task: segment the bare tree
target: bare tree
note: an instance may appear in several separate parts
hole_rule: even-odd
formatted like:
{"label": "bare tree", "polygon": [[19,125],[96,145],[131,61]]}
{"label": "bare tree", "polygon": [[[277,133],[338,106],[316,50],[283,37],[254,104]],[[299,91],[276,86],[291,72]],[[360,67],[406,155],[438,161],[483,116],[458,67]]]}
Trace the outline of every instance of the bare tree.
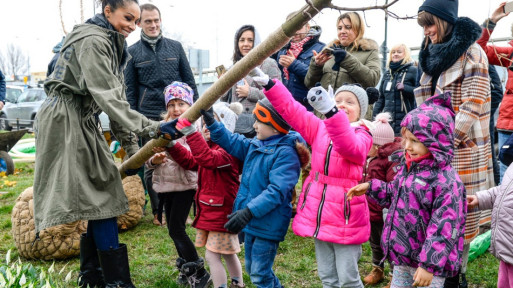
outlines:
{"label": "bare tree", "polygon": [[12,43],[7,45],[7,50],[5,56],[6,57],[2,57],[2,66],[5,70],[4,72],[14,76],[15,80],[17,76],[27,74],[29,69],[29,59],[27,55],[26,55],[19,46]]}

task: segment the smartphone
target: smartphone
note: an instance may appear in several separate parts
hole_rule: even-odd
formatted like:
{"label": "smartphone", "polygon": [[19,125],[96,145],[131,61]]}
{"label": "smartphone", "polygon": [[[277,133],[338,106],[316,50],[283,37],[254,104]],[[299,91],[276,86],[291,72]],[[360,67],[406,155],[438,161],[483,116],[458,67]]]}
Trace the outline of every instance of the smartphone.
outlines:
{"label": "smartphone", "polygon": [[332,55],[333,51],[333,49],[328,47],[326,47],[322,49],[320,53],[322,54],[331,55]]}
{"label": "smartphone", "polygon": [[236,84],[238,86],[244,86],[245,82],[244,84],[244,79],[239,80]]}
{"label": "smartphone", "polygon": [[215,68],[215,69],[218,76],[219,77],[226,72],[226,67],[225,69],[224,65],[220,65]]}
{"label": "smartphone", "polygon": [[504,13],[508,13],[513,12],[513,1],[509,2],[507,2],[503,8],[504,8]]}

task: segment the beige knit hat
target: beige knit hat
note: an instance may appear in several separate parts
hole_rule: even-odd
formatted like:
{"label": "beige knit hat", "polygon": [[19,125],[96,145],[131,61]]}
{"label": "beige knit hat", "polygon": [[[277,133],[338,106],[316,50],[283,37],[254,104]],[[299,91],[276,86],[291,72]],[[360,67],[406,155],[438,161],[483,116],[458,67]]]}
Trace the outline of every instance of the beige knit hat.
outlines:
{"label": "beige knit hat", "polygon": [[382,145],[393,142],[394,140],[394,131],[389,122],[391,120],[391,116],[389,112],[379,113],[375,118],[375,121],[373,122],[373,126],[370,130],[373,138],[373,144]]}

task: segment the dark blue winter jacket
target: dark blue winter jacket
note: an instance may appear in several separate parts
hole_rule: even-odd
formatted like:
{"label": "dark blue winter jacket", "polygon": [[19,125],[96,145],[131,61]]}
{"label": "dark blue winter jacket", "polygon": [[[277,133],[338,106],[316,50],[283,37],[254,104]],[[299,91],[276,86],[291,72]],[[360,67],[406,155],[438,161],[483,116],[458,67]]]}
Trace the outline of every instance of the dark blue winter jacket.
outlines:
{"label": "dark blue winter jacket", "polygon": [[300,171],[300,162],[295,142],[305,143],[304,139],[296,132],[291,131],[289,134],[270,137],[268,140],[261,141],[256,138],[249,139],[239,134],[229,132],[219,121],[209,126],[211,140],[219,145],[233,156],[244,162],[241,181],[238,193],[234,203],[233,212],[248,207],[254,217],[250,221],[243,231],[251,235],[274,241],[283,241],[288,229],[292,212],[291,199],[293,190],[298,180]]}
{"label": "dark blue winter jacket", "polygon": [[[295,100],[303,104],[309,111],[313,111],[313,108],[307,103],[306,96],[309,89],[304,84],[304,80],[309,68],[310,62],[313,55],[313,51],[320,52],[326,44],[318,41],[322,31],[321,27],[317,26],[312,26],[308,35],[313,37],[309,41],[304,44],[302,52],[297,57],[295,61],[287,68],[289,73],[289,80],[285,79],[285,74],[282,73],[282,82],[291,93]],[[278,62],[279,68],[283,72],[283,66],[279,64],[280,55],[287,55],[288,51],[290,48],[290,42],[280,50],[279,50],[274,59]]]}
{"label": "dark blue winter jacket", "polygon": [[162,37],[156,44],[155,53],[149,43],[141,39],[127,49],[132,57],[125,69],[126,96],[131,108],[152,119],[159,119],[161,115],[166,109],[164,96],[163,92],[165,87],[175,81],[180,81],[188,84],[194,91],[194,101],[198,99],[198,94],[194,77],[185,53],[180,42]]}

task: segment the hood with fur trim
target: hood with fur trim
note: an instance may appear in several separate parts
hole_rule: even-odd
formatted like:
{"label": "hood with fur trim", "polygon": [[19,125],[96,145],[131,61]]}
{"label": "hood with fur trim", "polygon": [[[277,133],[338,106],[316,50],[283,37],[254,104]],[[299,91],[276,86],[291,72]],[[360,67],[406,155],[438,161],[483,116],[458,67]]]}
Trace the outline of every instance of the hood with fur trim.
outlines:
{"label": "hood with fur trim", "polygon": [[[356,50],[366,51],[377,50],[379,49],[379,46],[376,41],[368,38],[363,38],[358,41],[358,47],[356,47]],[[341,46],[342,46],[339,39],[335,39],[326,45],[326,47],[330,47],[334,45]],[[346,50],[351,51],[352,48],[354,43],[349,46],[348,46]]]}

